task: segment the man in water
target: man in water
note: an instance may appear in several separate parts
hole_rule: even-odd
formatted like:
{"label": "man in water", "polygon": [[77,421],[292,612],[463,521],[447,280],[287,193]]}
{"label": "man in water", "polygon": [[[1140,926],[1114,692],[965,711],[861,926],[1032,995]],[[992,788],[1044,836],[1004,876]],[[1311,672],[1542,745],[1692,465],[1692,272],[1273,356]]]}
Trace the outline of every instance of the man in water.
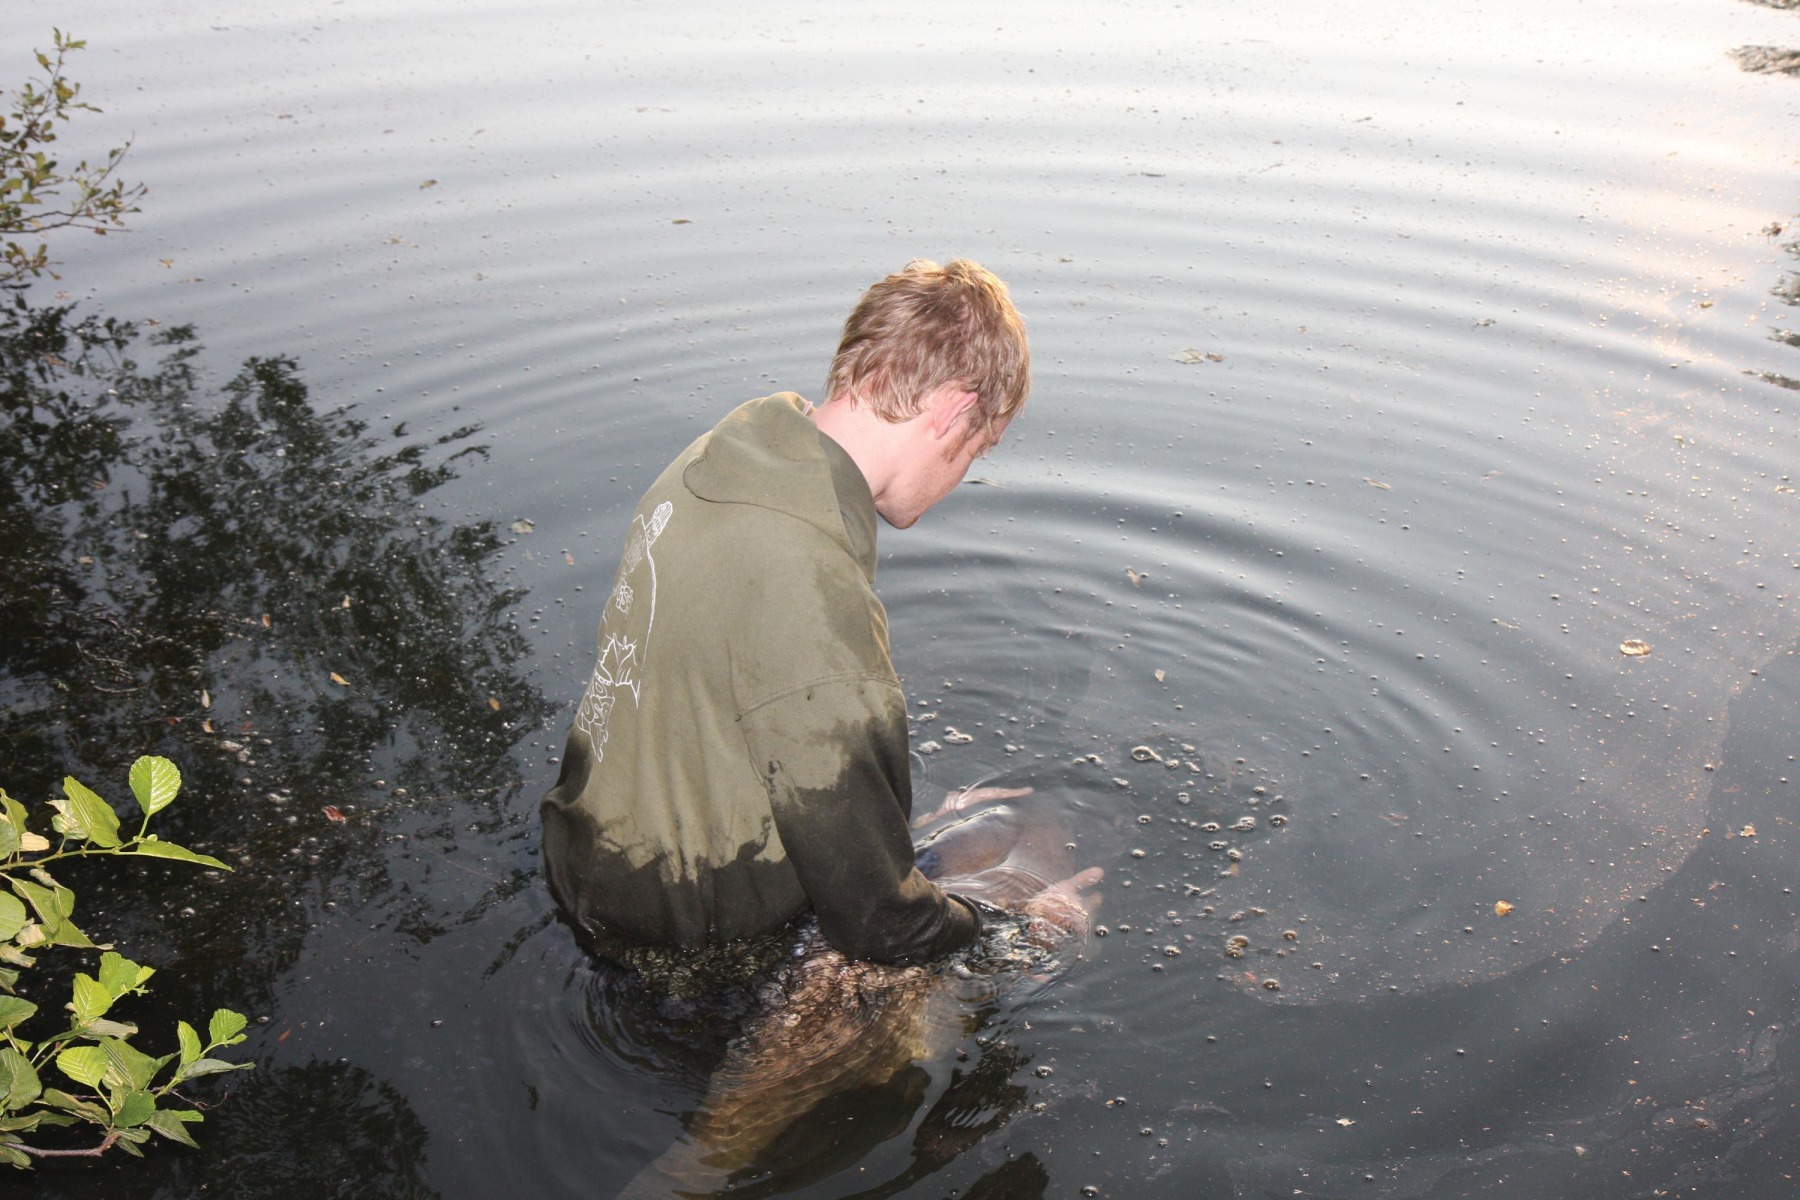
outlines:
{"label": "man in water", "polygon": [[[788,392],[746,402],[685,450],[650,487],[637,509],[599,631],[599,659],[570,732],[559,780],[543,802],[545,873],[556,901],[587,947],[679,992],[740,982],[779,957],[796,917],[815,912],[823,938],[851,958],[903,964],[932,960],[969,945],[981,926],[980,903],[945,894],[917,869],[907,827],[912,798],[905,700],[889,656],[886,614],[873,592],[876,517],[905,529],[961,482],[973,461],[997,444],[1030,389],[1026,332],[1003,283],[976,263],[919,261],[873,285],[849,316],[819,408]],[[1016,906],[1055,919],[1095,871]]]}

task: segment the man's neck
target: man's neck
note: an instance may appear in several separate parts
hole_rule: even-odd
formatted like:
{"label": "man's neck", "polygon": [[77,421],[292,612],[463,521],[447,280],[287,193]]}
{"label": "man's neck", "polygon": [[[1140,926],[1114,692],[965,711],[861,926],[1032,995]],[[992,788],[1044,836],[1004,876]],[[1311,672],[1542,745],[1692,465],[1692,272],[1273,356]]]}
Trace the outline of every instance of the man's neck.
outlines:
{"label": "man's neck", "polygon": [[896,466],[892,453],[893,426],[878,415],[867,405],[856,404],[847,395],[839,394],[815,409],[812,415],[817,427],[841,447],[858,467],[873,496],[879,500],[892,480]]}

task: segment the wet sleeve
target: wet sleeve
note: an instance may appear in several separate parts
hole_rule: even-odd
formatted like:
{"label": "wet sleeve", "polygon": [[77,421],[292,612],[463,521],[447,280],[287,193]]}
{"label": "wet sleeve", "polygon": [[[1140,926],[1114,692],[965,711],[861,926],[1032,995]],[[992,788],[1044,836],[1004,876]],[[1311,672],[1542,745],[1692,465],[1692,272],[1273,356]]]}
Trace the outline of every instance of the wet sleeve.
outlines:
{"label": "wet sleeve", "polygon": [[972,908],[946,895],[915,868],[906,816],[910,801],[910,777],[904,703],[898,684],[877,674],[850,674],[811,683],[770,699],[741,717],[747,749],[766,786],[776,828],[789,861],[819,918],[822,935],[851,958],[909,964],[937,958],[970,944],[979,925]]}

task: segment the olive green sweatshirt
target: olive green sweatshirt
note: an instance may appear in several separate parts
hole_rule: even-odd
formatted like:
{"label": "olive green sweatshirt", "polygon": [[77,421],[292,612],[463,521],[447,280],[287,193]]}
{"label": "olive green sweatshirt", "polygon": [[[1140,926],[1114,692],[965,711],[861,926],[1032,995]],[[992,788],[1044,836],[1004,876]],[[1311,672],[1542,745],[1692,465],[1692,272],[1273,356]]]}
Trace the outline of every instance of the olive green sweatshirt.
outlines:
{"label": "olive green sweatshirt", "polygon": [[873,592],[876,514],[869,487],[849,454],[816,428],[801,397],[783,392],[741,405],[685,450],[652,485],[636,511],[599,633],[599,658],[571,730],[558,782],[542,802],[545,869],[554,897],[589,945],[602,954],[643,946],[708,947],[772,932],[811,907],[827,940],[850,956],[891,962],[927,961],[969,943],[978,925],[972,909],[945,895],[915,869],[908,830],[911,796],[905,702],[889,656],[886,613]]}

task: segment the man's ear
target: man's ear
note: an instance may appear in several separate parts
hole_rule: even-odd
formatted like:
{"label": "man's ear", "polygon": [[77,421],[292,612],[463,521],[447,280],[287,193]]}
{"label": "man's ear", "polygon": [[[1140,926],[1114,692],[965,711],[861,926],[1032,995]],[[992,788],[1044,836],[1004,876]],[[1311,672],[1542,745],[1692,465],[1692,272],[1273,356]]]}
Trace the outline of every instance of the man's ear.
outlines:
{"label": "man's ear", "polygon": [[931,430],[937,439],[956,438],[959,445],[968,432],[968,415],[980,400],[976,392],[965,389],[953,382],[942,385],[932,393],[927,402],[927,408],[931,415]]}

